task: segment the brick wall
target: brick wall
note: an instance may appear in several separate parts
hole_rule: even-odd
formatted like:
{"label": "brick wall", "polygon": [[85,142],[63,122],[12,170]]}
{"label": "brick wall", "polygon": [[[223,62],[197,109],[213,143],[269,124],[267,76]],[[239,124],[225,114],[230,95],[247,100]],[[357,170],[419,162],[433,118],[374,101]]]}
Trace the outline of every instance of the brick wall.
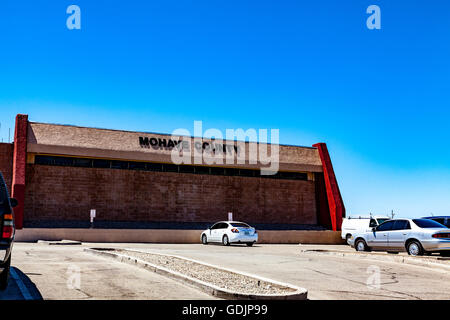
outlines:
{"label": "brick wall", "polygon": [[27,165],[27,182],[24,220],[74,220],[89,220],[89,209],[96,208],[98,220],[125,221],[162,221],[185,222],[209,222],[227,219],[227,212],[232,211],[234,220],[241,220],[251,223],[317,224],[316,209],[315,186],[313,181],[284,180],[172,173],[161,173],[126,170],[120,170]]}
{"label": "brick wall", "polygon": [[6,182],[8,189],[9,194],[11,194],[12,171],[13,153],[14,144],[5,143],[0,143],[0,170],[2,173]]}

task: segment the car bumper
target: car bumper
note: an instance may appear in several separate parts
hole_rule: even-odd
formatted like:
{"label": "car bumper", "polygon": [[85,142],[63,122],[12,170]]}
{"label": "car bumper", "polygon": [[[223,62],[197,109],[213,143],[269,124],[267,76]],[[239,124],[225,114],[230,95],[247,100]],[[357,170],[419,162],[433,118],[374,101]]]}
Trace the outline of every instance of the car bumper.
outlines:
{"label": "car bumper", "polygon": [[3,265],[8,259],[9,258],[12,247],[12,243],[10,244],[0,243],[0,272],[3,266]]}
{"label": "car bumper", "polygon": [[433,239],[431,240],[422,240],[421,243],[425,251],[443,251],[450,250],[450,239]]}
{"label": "car bumper", "polygon": [[354,246],[355,238],[353,236],[348,240],[348,244],[353,248]]}
{"label": "car bumper", "polygon": [[240,243],[257,242],[258,240],[258,234],[251,235],[239,234],[233,234],[229,236],[229,239],[230,243],[237,243],[242,242]]}

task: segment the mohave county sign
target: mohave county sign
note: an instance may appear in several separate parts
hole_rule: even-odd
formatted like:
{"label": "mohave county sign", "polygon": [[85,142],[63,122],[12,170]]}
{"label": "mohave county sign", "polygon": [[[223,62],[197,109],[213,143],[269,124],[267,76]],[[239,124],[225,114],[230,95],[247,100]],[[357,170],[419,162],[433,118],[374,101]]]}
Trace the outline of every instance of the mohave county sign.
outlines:
{"label": "mohave county sign", "polygon": [[[147,148],[162,149],[171,150],[175,148],[179,150],[188,151],[190,150],[190,140],[178,140],[161,138],[151,137],[139,137],[139,143],[142,148]],[[200,152],[205,151],[205,152],[222,153],[227,153],[231,154],[234,152],[239,155],[240,147],[233,144],[225,144],[212,141],[208,142],[195,141],[196,140],[194,137],[194,146],[196,150]]]}

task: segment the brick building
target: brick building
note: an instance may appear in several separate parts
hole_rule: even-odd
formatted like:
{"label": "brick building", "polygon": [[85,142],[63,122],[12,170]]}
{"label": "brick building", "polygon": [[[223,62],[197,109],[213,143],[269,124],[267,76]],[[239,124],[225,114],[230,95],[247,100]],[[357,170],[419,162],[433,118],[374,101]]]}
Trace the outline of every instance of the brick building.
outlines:
{"label": "brick building", "polygon": [[[279,172],[274,175],[262,175],[258,165],[249,163],[239,164],[208,165],[193,161],[194,164],[174,164],[171,158],[171,152],[181,140],[186,140],[187,148],[196,148],[195,141],[189,137],[174,138],[169,135],[90,128],[29,122],[27,115],[17,115],[14,144],[0,143],[0,168],[14,197],[20,201],[15,211],[17,228],[84,228],[89,226],[89,209],[97,209],[96,228],[198,228],[216,221],[226,219],[228,212],[233,212],[233,219],[247,222],[260,228],[315,229],[321,228],[339,230],[345,211],[326,145],[321,143],[308,147],[279,145]],[[224,141],[223,151],[238,152],[235,141]],[[200,140],[203,147],[212,141]]]}

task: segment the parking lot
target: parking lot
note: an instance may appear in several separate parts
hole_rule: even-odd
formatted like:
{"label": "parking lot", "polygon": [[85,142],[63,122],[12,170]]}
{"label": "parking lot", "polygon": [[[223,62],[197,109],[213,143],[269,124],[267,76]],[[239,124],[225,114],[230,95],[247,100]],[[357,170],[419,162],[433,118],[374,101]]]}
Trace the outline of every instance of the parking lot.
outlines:
{"label": "parking lot", "polygon": [[390,261],[374,260],[352,255],[344,256],[323,254],[322,250],[354,251],[346,246],[306,245],[268,245],[258,244],[253,247],[236,245],[225,247],[220,245],[182,244],[114,244],[84,243],[80,245],[53,245],[33,243],[15,243],[12,263],[13,271],[7,291],[0,293],[0,299],[210,299],[214,298],[198,290],[155,273],[124,264],[88,254],[82,249],[92,247],[105,247],[130,248],[138,250],[174,254],[292,284],[308,289],[308,299],[450,299],[450,274],[442,269]]}

